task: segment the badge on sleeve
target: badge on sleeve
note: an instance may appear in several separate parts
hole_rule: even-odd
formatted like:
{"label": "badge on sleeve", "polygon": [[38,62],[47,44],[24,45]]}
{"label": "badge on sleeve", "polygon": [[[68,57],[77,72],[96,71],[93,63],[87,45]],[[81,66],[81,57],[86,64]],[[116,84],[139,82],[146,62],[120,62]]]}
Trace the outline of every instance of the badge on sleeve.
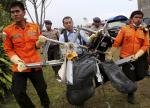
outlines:
{"label": "badge on sleeve", "polygon": [[3,32],[1,38],[2,36],[2,40],[5,41],[6,39],[6,34],[7,33]]}

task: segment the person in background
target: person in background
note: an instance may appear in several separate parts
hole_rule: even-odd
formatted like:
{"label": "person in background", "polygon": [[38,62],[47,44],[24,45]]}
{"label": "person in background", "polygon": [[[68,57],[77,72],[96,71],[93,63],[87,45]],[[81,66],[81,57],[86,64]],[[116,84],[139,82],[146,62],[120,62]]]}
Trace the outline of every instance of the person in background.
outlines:
{"label": "person in background", "polygon": [[[122,27],[119,32],[116,38],[115,39],[113,46],[107,54],[106,58],[109,60],[111,60],[116,51],[116,49],[120,46],[121,46],[120,53],[120,58],[124,58],[129,56],[134,55],[132,58],[132,62],[130,63],[123,64],[122,69],[125,74],[128,78],[134,82],[142,80],[145,76],[146,75],[146,71],[145,64],[146,64],[145,57],[145,52],[148,50],[149,46],[149,34],[145,27],[143,27],[142,23],[142,19],[144,15],[141,11],[137,10],[138,11],[134,11],[131,13],[130,20],[129,24]],[[128,102],[132,104],[134,104],[134,92],[130,93],[128,93]],[[132,68],[133,67],[135,68]]]}
{"label": "person in background", "polygon": [[[64,28],[63,33],[60,35],[59,40],[59,41],[64,42],[70,42],[75,43],[79,45],[89,44],[87,43],[89,43],[89,39],[86,37],[84,33],[80,31],[79,35],[76,37],[77,33],[78,32],[74,30],[73,25],[73,21],[71,17],[69,16],[65,16],[67,17],[64,17],[62,21]],[[82,55],[83,51],[82,50],[84,49],[78,48],[77,51],[78,54],[81,55]]]}
{"label": "person in background", "polygon": [[[74,44],[81,45],[85,45],[86,43],[86,46],[89,42],[89,40],[84,33],[85,32],[80,31],[76,31],[73,27],[74,23],[73,25],[73,19],[69,16],[65,16],[67,17],[64,17],[62,21],[64,28],[63,32],[62,33],[59,38],[59,41],[62,42],[66,42],[66,43],[68,42],[70,46],[73,46],[72,43]],[[85,50],[81,48],[79,48],[73,47],[73,52],[71,53],[72,52],[67,52],[67,53],[64,51],[62,51],[67,49],[63,46],[64,47],[60,46],[61,47],[62,55],[64,55],[69,54],[66,56],[71,55],[71,57],[67,57],[68,60],[70,60],[77,56],[79,57],[77,58],[81,58],[85,53]],[[76,106],[76,107],[81,108],[83,108],[84,104],[84,103],[81,104]],[[71,70],[71,66],[68,62],[67,60],[67,66],[70,67]],[[66,70],[67,72],[67,69]]]}
{"label": "person in background", "polygon": [[90,32],[86,32],[86,33],[90,38],[91,45],[93,42],[94,42],[100,31],[101,30],[103,29],[103,24],[101,23],[101,19],[98,17],[94,17],[93,20],[93,22],[91,26],[90,25],[90,29],[97,32],[98,34],[97,35]]}
{"label": "person in background", "polygon": [[23,3],[19,1],[15,1],[10,5],[10,9],[11,17],[12,18],[14,22],[3,29],[3,37],[4,49],[7,55],[13,64],[12,69],[13,73],[12,84],[12,91],[15,97],[17,102],[21,108],[35,108],[35,106],[32,102],[30,98],[28,96],[26,92],[27,87],[27,79],[29,78],[31,81],[33,85],[36,90],[41,102],[41,105],[45,108],[49,108],[50,106],[50,101],[48,95],[46,91],[47,86],[43,76],[43,73],[41,68],[27,68],[26,65],[28,63],[32,63],[41,62],[41,60],[40,53],[36,50],[42,45],[43,45],[46,40],[40,34],[39,26],[36,24],[27,22],[24,17],[26,12],[25,8]]}
{"label": "person in background", "polygon": [[[44,21],[46,29],[46,30],[42,32],[42,36],[43,35],[48,38],[50,39],[59,40],[59,33],[56,29],[52,29],[52,22],[50,20],[46,20]],[[52,60],[56,60],[60,59],[60,52],[59,45],[57,43],[51,42],[48,41],[47,43],[49,44],[48,53],[47,52],[48,57],[48,61]],[[52,66],[52,67],[55,72],[55,76],[58,77],[58,71],[60,68],[60,66],[56,65],[58,66]]]}
{"label": "person in background", "polygon": [[95,31],[98,31],[103,28],[103,26],[101,22],[101,19],[98,17],[94,17],[93,19],[93,23],[92,24],[91,29]]}
{"label": "person in background", "polygon": [[[100,18],[98,17],[94,17],[93,20],[92,24],[89,25],[91,26],[86,27],[92,30],[97,32],[101,30],[102,28],[103,30],[103,25]],[[89,37],[93,35],[93,33],[89,32],[85,32],[88,37],[89,35]]]}

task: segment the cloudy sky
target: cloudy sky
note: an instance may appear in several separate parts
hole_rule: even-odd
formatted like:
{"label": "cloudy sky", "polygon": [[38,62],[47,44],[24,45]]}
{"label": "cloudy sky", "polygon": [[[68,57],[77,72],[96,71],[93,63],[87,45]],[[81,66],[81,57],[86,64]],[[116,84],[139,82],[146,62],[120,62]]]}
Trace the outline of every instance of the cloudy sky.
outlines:
{"label": "cloudy sky", "polygon": [[[51,1],[51,3],[47,9],[46,12],[46,19],[50,19],[53,23],[53,26],[56,27],[62,27],[62,18],[65,16],[70,16],[73,18],[75,26],[76,25],[84,24],[85,22],[83,19],[85,16],[88,20],[88,22],[91,22],[93,17],[97,16],[101,18],[102,20],[105,19],[109,18],[113,16],[120,15],[126,15],[128,18],[132,11],[137,10],[137,0],[51,0],[53,1],[49,0],[47,1]],[[30,12],[33,16],[34,12],[33,9],[30,7],[32,7],[29,2],[28,4],[28,8],[29,6]],[[29,20],[28,16],[27,17]]]}

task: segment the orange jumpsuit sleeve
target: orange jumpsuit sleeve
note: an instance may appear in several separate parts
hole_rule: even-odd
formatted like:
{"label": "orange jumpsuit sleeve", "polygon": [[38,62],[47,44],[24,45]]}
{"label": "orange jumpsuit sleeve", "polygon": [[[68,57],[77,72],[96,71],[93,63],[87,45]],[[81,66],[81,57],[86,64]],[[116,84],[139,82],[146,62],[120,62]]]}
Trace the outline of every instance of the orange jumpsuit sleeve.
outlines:
{"label": "orange jumpsuit sleeve", "polygon": [[118,33],[118,35],[117,35],[113,44],[113,47],[119,47],[122,42],[124,34],[124,30],[125,29],[121,28]]}
{"label": "orange jumpsuit sleeve", "polygon": [[37,25],[38,36],[40,36],[42,34],[40,30],[40,27]]}
{"label": "orange jumpsuit sleeve", "polygon": [[148,50],[149,46],[149,32],[147,32],[145,38],[144,36],[144,41],[142,46],[141,49],[145,52]]}
{"label": "orange jumpsuit sleeve", "polygon": [[15,51],[14,51],[11,38],[8,31],[4,29],[3,32],[3,33],[5,37],[5,39],[3,39],[4,46],[4,50],[9,58],[10,58],[14,55],[16,55]]}

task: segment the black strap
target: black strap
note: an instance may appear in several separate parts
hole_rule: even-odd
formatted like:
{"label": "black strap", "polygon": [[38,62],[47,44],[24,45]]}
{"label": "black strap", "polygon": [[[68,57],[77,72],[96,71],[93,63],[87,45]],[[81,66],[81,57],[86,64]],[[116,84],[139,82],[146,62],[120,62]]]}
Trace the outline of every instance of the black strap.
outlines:
{"label": "black strap", "polygon": [[81,40],[81,36],[79,32],[78,38],[80,42],[80,45],[84,45],[83,44]]}
{"label": "black strap", "polygon": [[65,29],[64,34],[64,38],[65,42],[69,42],[67,34],[67,31]]}
{"label": "black strap", "polygon": [[[67,34],[67,33],[66,29],[63,33],[64,33],[64,38],[65,42],[69,42]],[[78,38],[80,41],[80,45],[82,45],[82,42],[80,33],[79,32]]]}

